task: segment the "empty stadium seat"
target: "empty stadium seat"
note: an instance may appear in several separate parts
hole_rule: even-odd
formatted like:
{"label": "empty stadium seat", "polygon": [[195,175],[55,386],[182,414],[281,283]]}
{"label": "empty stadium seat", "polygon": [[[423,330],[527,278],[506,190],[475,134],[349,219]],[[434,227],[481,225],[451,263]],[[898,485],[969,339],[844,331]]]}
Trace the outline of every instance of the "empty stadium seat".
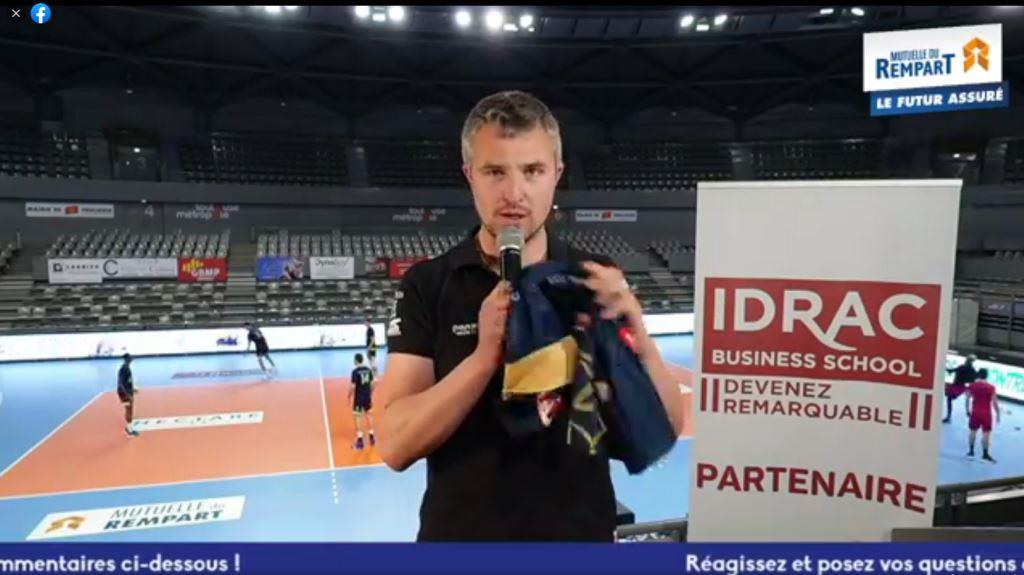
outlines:
{"label": "empty stadium seat", "polygon": [[230,241],[230,229],[217,234],[185,234],[180,230],[176,230],[166,236],[137,235],[126,229],[90,230],[81,236],[71,235],[67,237],[59,236],[47,250],[48,257],[143,258],[211,257],[224,258],[228,257]]}
{"label": "empty stadium seat", "polygon": [[62,133],[53,133],[42,131],[36,124],[2,122],[0,126],[0,174],[13,176],[85,179],[90,177],[90,173],[87,148],[85,140]]}
{"label": "empty stadium seat", "polygon": [[380,187],[465,187],[465,181],[461,172],[462,161],[459,141],[443,142],[433,141],[403,142],[374,142],[365,144],[368,176],[370,185]]}
{"label": "empty stadium seat", "polygon": [[606,255],[614,257],[624,255],[635,254],[636,250],[623,238],[605,231],[579,231],[559,232],[558,235],[561,240],[569,243],[578,249],[592,253]]}
{"label": "empty stadium seat", "polygon": [[336,139],[271,135],[227,133],[216,133],[180,143],[178,147],[182,170],[188,182],[232,183],[254,185],[335,186],[348,185],[345,142]]}
{"label": "empty stadium seat", "polygon": [[1003,181],[1008,184],[1017,184],[1024,183],[1024,138],[1016,138],[1014,139],[1008,139],[1005,143],[1005,157]]}
{"label": "empty stadium seat", "polygon": [[728,145],[712,144],[687,144],[656,142],[636,142],[615,144],[584,155],[583,160],[584,177],[589,190],[624,190],[628,191],[657,190],[671,191],[675,190],[694,189],[698,181],[715,181],[732,179],[732,156]]}
{"label": "empty stadium seat", "polygon": [[755,179],[780,180],[862,179],[887,177],[883,141],[875,139],[845,139],[841,140],[756,142],[750,145]]}
{"label": "empty stadium seat", "polygon": [[328,233],[291,233],[287,230],[280,230],[276,232],[260,234],[257,239],[257,257],[363,256],[378,257],[434,257],[455,246],[462,238],[457,234],[425,235],[344,235],[338,230],[333,230]]}

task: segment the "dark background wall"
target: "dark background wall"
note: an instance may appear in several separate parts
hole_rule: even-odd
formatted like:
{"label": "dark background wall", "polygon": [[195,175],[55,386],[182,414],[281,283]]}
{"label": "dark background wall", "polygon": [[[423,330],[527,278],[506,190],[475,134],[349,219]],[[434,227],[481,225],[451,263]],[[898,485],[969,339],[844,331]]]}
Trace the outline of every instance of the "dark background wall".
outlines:
{"label": "dark background wall", "polygon": [[[168,233],[176,229],[198,233],[211,233],[230,228],[234,241],[248,241],[250,232],[279,227],[310,230],[340,228],[349,233],[409,233],[466,230],[477,222],[468,190],[395,190],[286,188],[263,186],[200,185],[176,183],[82,181],[18,178],[0,178],[0,231],[6,233],[20,232],[26,247],[46,246],[59,234],[80,233],[93,228],[128,228],[143,233]],[[605,230],[622,236],[640,248],[652,239],[667,238],[692,241],[695,234],[695,192],[667,192],[655,193],[559,191],[556,201],[562,217],[551,223],[559,229]],[[1024,237],[1024,194],[987,186],[973,186],[965,189],[960,222],[961,237]],[[115,217],[111,220],[89,220],[26,218],[25,201],[69,201],[115,203]],[[637,209],[637,223],[576,223],[573,217],[574,209]],[[239,210],[220,220],[188,219],[187,214],[199,204],[236,204]],[[410,207],[444,209],[434,222],[407,221]],[[282,204],[280,198],[291,196],[292,203]]]}

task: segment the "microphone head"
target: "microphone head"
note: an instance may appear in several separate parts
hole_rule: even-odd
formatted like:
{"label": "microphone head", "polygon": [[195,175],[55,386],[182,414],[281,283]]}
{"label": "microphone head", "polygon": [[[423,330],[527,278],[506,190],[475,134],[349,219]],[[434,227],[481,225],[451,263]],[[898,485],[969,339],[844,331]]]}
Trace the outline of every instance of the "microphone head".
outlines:
{"label": "microphone head", "polygon": [[501,252],[511,249],[522,252],[524,245],[524,236],[522,230],[516,227],[506,227],[501,230],[497,239],[498,247],[498,251]]}

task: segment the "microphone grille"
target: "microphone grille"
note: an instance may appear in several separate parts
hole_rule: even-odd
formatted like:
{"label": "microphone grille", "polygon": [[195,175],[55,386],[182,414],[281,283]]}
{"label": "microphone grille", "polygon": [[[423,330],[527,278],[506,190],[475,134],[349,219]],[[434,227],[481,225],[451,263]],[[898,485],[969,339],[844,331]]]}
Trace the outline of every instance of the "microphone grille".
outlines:
{"label": "microphone grille", "polygon": [[499,251],[511,248],[521,252],[523,250],[524,242],[524,238],[522,230],[516,227],[508,227],[501,230],[498,237],[498,243]]}

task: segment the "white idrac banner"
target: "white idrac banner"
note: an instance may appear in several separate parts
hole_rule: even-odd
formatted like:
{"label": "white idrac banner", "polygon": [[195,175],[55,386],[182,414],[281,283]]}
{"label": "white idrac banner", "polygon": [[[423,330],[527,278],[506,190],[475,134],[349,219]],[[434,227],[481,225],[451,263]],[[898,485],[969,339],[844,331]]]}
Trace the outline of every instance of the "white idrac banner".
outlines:
{"label": "white idrac banner", "polygon": [[886,541],[894,527],[931,527],[937,477],[939,429],[961,184],[957,179],[928,181],[703,183],[698,186],[695,324],[695,427],[688,536],[689,541]]}

